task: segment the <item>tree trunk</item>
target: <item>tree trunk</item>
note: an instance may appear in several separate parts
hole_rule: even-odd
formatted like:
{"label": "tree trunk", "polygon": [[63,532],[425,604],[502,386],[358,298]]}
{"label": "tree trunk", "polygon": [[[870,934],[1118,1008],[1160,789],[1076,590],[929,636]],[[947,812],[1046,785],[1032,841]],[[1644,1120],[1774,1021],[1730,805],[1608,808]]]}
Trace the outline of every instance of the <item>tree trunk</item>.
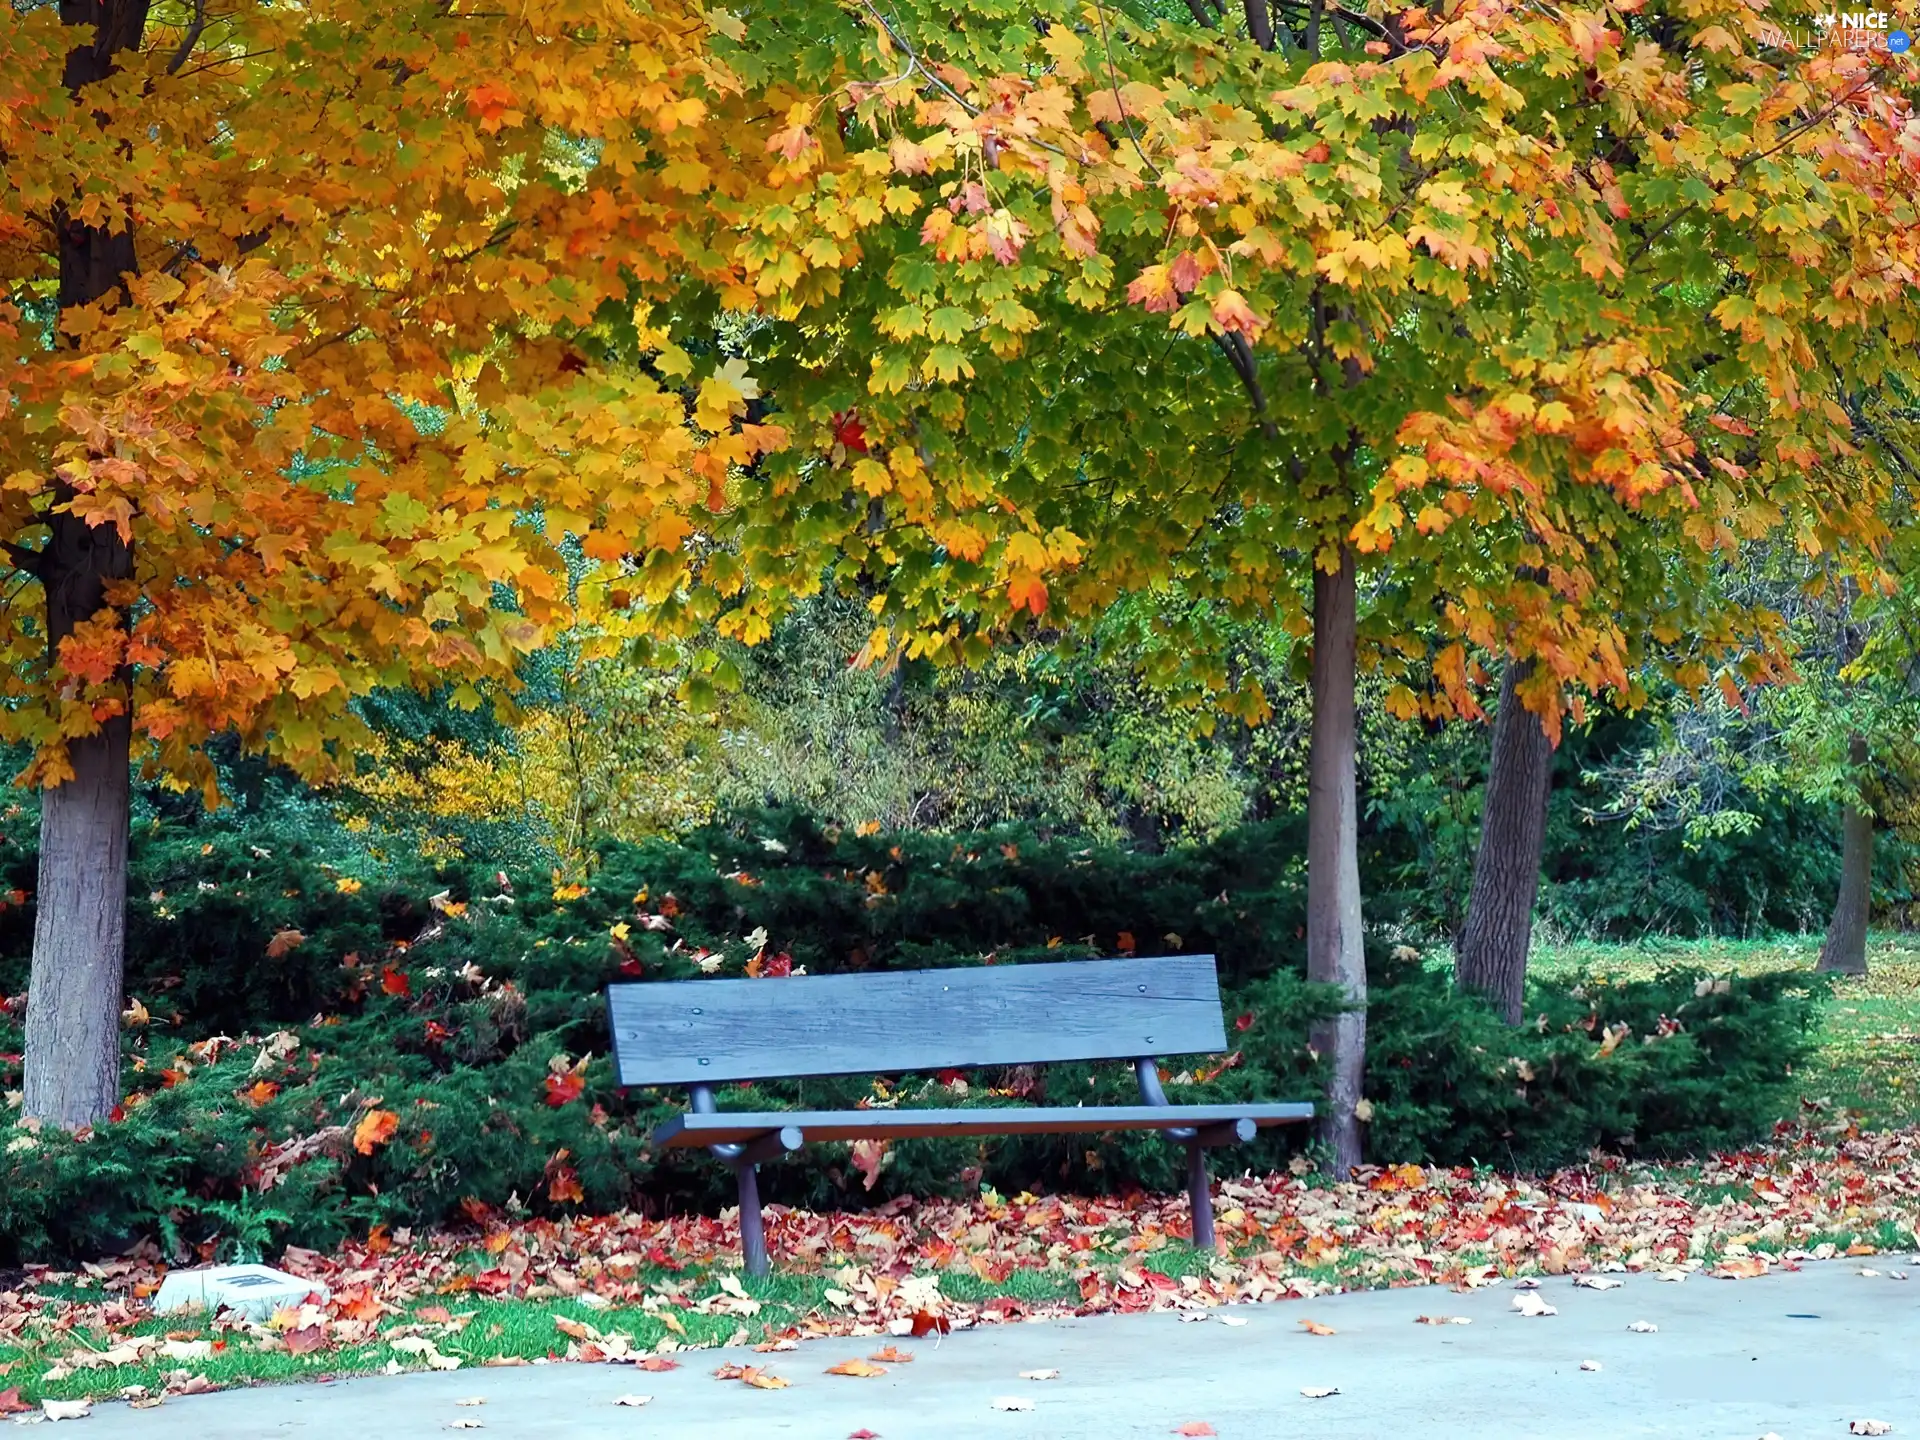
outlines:
{"label": "tree trunk", "polygon": [[[1866,940],[1870,908],[1873,832],[1872,815],[1857,806],[1846,806],[1842,816],[1842,872],[1837,900],[1816,968],[1821,972],[1863,975],[1867,973]],[[1863,783],[1869,756],[1865,737],[1856,733],[1849,738],[1849,761],[1858,783]]]}
{"label": "tree trunk", "polygon": [[[130,714],[124,710],[103,720],[96,734],[68,743],[74,777],[44,791],[34,945],[30,973],[23,1084],[23,1115],[73,1129],[106,1118],[120,1098],[118,1037],[123,981],[130,784]],[[132,574],[132,547],[112,525],[93,526],[65,511],[75,492],[59,485],[47,544],[33,562],[45,596],[49,663],[76,624],[108,608],[106,586]],[[59,309],[90,305],[120,288],[137,266],[130,218],[119,229],[77,221],[60,204],[51,217],[59,248]],[[74,97],[115,71],[118,55],[140,46],[147,17],[147,0],[61,0],[61,22],[85,33],[67,56],[64,81]]]}
{"label": "tree trunk", "polygon": [[44,793],[35,933],[26,1028],[23,1114],[72,1129],[99,1121],[120,1101],[120,1062],[118,1037],[122,996],[129,809],[129,721],[122,715],[107,722],[102,733],[70,745],[76,777]]}
{"label": "tree trunk", "polygon": [[1532,670],[1532,662],[1508,659],[1493,730],[1482,827],[1467,912],[1456,950],[1456,981],[1461,987],[1485,995],[1510,1025],[1521,1022],[1532,916],[1540,876],[1553,748],[1537,717],[1525,708],[1517,688]]}
{"label": "tree trunk", "polygon": [[1331,1066],[1325,1103],[1319,1133],[1330,1152],[1334,1175],[1343,1180],[1362,1159],[1361,1133],[1354,1106],[1361,1100],[1364,1073],[1366,978],[1357,854],[1355,679],[1356,655],[1356,577],[1353,551],[1343,544],[1335,572],[1314,571],[1312,722],[1309,763],[1307,940],[1309,980],[1341,985],[1354,1007],[1314,1031],[1312,1044]]}

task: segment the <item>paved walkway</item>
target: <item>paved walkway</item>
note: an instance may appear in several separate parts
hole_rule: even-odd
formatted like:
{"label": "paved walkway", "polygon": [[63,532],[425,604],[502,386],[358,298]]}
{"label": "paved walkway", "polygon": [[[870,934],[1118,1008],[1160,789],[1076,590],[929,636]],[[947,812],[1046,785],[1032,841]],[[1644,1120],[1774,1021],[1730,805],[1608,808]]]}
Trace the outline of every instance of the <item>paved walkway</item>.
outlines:
{"label": "paved walkway", "polygon": [[[903,1345],[918,1357],[879,1380],[825,1376],[827,1366],[874,1350],[880,1341],[815,1341],[792,1353],[700,1352],[671,1374],[582,1365],[475,1370],[235,1392],[173,1401],[151,1412],[99,1406],[82,1440],[411,1440],[442,1439],[453,1421],[480,1419],[487,1435],[541,1440],[687,1436],[691,1440],[841,1440],[864,1428],[887,1440],[1116,1440],[1166,1436],[1189,1422],[1207,1422],[1222,1440],[1318,1437],[1447,1440],[1673,1437],[1688,1440],[1843,1437],[1854,1419],[1891,1421],[1894,1435],[1920,1436],[1920,1265],[1906,1284],[1886,1277],[1896,1263],[1882,1257],[1741,1281],[1623,1276],[1621,1288],[1600,1292],[1549,1279],[1538,1292],[1559,1314],[1530,1320],[1514,1312],[1509,1285],[1464,1295],[1433,1287],[1215,1310],[1203,1324],[1160,1314],[991,1327]],[[727,1361],[770,1366],[791,1388],[765,1392],[712,1378],[711,1369]],[[1468,1316],[1470,1326],[1413,1324],[1416,1315]],[[644,1409],[615,1408],[614,1397],[637,1392],[655,1397]],[[1031,1400],[1032,1411],[996,1411],[996,1396]],[[1306,1316],[1339,1331],[1312,1337],[1298,1324]],[[1021,1370],[1058,1369],[1052,1381],[1022,1381]],[[1338,1395],[1309,1400],[1302,1387],[1338,1387]],[[1657,1334],[1629,1332],[1633,1321],[1656,1323]],[[485,1396],[483,1408],[455,1407],[467,1396]]]}

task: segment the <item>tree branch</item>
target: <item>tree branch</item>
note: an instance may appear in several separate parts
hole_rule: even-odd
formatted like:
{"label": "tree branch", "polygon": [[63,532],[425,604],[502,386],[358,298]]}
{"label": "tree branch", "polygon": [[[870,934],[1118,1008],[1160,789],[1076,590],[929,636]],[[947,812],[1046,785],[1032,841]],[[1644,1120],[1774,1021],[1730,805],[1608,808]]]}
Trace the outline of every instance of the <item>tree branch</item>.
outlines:
{"label": "tree branch", "polygon": [[207,26],[206,0],[193,0],[193,18],[166,68],[166,74],[175,75],[186,62],[203,36]]}
{"label": "tree branch", "polygon": [[1276,48],[1274,31],[1266,0],[1243,0],[1243,6],[1250,36],[1262,50],[1271,52]]}
{"label": "tree branch", "polygon": [[31,550],[12,542],[0,542],[0,554],[4,554],[14,570],[39,578],[42,576],[43,559],[40,552]]}

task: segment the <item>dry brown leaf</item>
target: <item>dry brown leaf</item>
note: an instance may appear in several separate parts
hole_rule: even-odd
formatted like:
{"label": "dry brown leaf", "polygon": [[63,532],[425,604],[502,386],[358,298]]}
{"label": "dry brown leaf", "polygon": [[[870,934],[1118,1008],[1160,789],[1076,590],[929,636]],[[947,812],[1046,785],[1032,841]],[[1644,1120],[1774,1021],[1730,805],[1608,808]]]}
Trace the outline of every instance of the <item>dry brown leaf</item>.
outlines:
{"label": "dry brown leaf", "polygon": [[898,1364],[913,1363],[914,1355],[910,1352],[904,1352],[891,1344],[867,1357],[871,1360],[887,1364]]}
{"label": "dry brown leaf", "polygon": [[1319,1336],[1330,1336],[1338,1333],[1335,1329],[1310,1319],[1303,1318],[1298,1322],[1308,1334]]}
{"label": "dry brown leaf", "polygon": [[853,1358],[828,1368],[825,1374],[861,1378],[867,1378],[883,1376],[889,1373],[884,1366],[873,1364],[857,1358]]}
{"label": "dry brown leaf", "polygon": [[1713,1277],[1728,1279],[1758,1278],[1768,1273],[1768,1261],[1757,1256],[1746,1256],[1724,1260],[1712,1271]]}
{"label": "dry brown leaf", "polygon": [[680,1362],[664,1356],[652,1355],[643,1358],[638,1363],[638,1368],[644,1371],[656,1373],[667,1372],[679,1368]]}

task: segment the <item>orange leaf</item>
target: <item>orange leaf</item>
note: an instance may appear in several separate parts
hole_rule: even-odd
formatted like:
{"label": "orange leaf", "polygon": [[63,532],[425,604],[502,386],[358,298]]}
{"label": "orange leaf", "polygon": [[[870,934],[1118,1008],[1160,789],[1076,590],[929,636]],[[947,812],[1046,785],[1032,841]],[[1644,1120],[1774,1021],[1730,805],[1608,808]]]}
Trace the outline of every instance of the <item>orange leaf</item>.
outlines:
{"label": "orange leaf", "polygon": [[376,1109],[367,1112],[356,1125],[353,1136],[353,1147],[358,1154],[370,1156],[376,1148],[389,1142],[397,1132],[398,1116],[391,1111]]}
{"label": "orange leaf", "polygon": [[640,1360],[638,1368],[644,1371],[656,1373],[666,1372],[679,1368],[679,1362],[668,1357],[655,1355]]}
{"label": "orange leaf", "polygon": [[381,988],[386,995],[408,998],[411,994],[410,976],[388,964],[383,970]]}
{"label": "orange leaf", "polygon": [[569,1165],[556,1166],[548,1187],[549,1199],[555,1203],[581,1203],[585,1199],[576,1173]]}
{"label": "orange leaf", "polygon": [[281,1087],[277,1083],[264,1080],[260,1080],[238,1094],[249,1104],[257,1107],[277,1097]]}
{"label": "orange leaf", "polygon": [[266,951],[268,958],[280,958],[304,942],[305,935],[297,929],[288,928],[278,931],[271,939]]}
{"label": "orange leaf", "polygon": [[873,1361],[891,1364],[911,1363],[914,1359],[913,1353],[905,1352],[890,1345],[868,1357]]}
{"label": "orange leaf", "polygon": [[873,1364],[857,1358],[853,1358],[828,1368],[825,1374],[862,1378],[883,1376],[889,1373],[883,1365]]}
{"label": "orange leaf", "polygon": [[311,1354],[324,1348],[326,1343],[326,1336],[324,1325],[314,1324],[287,1331],[284,1337],[288,1352],[295,1355]]}
{"label": "orange leaf", "polygon": [[1338,1333],[1335,1329],[1309,1319],[1303,1319],[1299,1322],[1307,1333],[1318,1336],[1329,1336]]}

